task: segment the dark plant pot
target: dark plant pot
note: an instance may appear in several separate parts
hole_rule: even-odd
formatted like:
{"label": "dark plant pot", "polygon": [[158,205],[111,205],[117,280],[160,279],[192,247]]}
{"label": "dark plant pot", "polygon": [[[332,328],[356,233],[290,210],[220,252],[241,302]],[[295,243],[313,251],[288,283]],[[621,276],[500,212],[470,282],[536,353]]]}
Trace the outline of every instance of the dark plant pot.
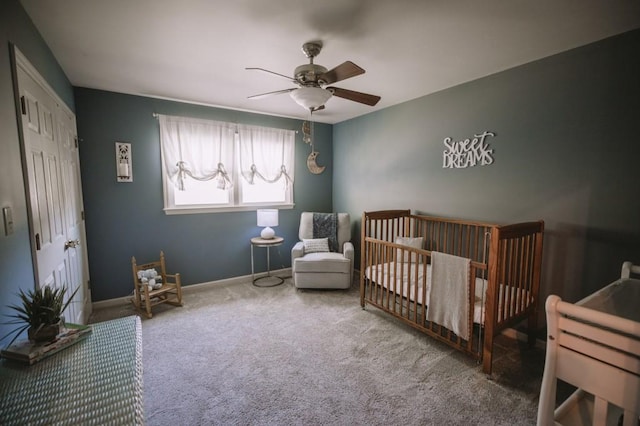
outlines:
{"label": "dark plant pot", "polygon": [[40,343],[47,342],[54,340],[60,332],[61,328],[61,322],[57,322],[59,323],[44,326],[38,329],[31,327],[28,330],[28,337],[31,341]]}

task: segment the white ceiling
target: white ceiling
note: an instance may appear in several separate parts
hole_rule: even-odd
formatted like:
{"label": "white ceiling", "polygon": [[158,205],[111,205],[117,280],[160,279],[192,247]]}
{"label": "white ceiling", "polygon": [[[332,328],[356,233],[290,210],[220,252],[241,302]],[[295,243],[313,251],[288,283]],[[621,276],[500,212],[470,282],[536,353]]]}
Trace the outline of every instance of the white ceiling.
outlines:
{"label": "white ceiling", "polygon": [[335,123],[428,94],[620,33],[640,27],[640,0],[321,0],[21,0],[23,6],[50,47],[73,85],[124,93],[164,98],[302,119],[309,114],[286,94],[254,100],[246,99],[251,95],[294,87],[287,79],[257,71],[247,71],[244,67],[261,67],[281,74],[292,75],[295,67],[309,62],[300,49],[304,41],[321,40],[325,46],[314,62],[330,69],[349,59],[366,70],[365,74],[333,84],[339,87],[378,95],[382,97],[376,108],[334,97],[327,102],[325,110],[314,113],[314,121]]}

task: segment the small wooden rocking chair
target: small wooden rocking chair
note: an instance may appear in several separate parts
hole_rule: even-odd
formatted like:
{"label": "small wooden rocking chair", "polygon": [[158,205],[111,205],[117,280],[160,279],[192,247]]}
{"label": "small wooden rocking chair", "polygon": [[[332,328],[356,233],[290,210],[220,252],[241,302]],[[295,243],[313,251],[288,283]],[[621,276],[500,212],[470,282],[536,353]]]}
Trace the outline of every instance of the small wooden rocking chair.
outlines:
{"label": "small wooden rocking chair", "polygon": [[[182,302],[181,281],[179,273],[171,274],[166,273],[164,253],[160,251],[160,260],[139,265],[136,262],[135,257],[132,257],[132,269],[134,284],[134,296],[132,301],[137,310],[141,313],[145,314],[148,318],[152,318],[151,307],[163,303],[167,303],[176,306],[182,306]],[[157,272],[157,276],[159,283],[157,284],[158,288],[153,288],[145,282],[139,277],[139,271],[145,271],[153,269]]]}

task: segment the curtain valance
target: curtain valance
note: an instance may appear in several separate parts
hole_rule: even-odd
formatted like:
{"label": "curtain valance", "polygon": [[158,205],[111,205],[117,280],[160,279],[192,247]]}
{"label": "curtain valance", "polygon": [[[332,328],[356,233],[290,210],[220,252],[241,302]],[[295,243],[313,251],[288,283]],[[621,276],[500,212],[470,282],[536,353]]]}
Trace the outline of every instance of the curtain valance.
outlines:
{"label": "curtain valance", "polygon": [[162,155],[166,172],[169,178],[179,190],[184,190],[187,177],[201,181],[218,179],[218,188],[225,189],[232,187],[232,180],[227,170],[233,166],[233,150],[236,130],[233,124],[215,121],[162,115],[158,115],[160,126],[160,135]]}
{"label": "curtain valance", "polygon": [[268,183],[274,183],[282,179],[286,187],[293,182],[295,132],[290,130],[243,125],[238,125],[239,138],[240,172],[242,177],[250,184],[254,184],[256,178]]}

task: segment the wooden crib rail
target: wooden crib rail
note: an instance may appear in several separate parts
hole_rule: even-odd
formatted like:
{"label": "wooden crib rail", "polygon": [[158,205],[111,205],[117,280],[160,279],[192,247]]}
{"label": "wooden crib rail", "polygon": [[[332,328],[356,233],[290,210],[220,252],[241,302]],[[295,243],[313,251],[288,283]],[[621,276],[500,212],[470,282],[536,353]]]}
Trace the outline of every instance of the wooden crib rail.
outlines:
{"label": "wooden crib rail", "polygon": [[[412,263],[422,263],[429,264],[433,250],[421,249],[391,242],[386,241],[371,237],[365,237],[364,242],[370,247],[380,246],[385,247],[384,254],[377,254],[375,250],[366,250],[366,252],[374,257],[365,263],[368,265],[391,262],[404,263],[399,259],[412,258]],[[472,276],[485,276],[482,272],[488,269],[487,264],[471,260],[471,266],[474,271],[479,271]]]}
{"label": "wooden crib rail", "polygon": [[516,238],[522,236],[528,235],[532,233],[542,233],[544,230],[544,221],[534,221],[530,222],[524,222],[515,224],[498,226],[498,228],[500,231],[500,238],[506,239],[511,238]]}
{"label": "wooden crib rail", "polygon": [[390,219],[396,219],[402,217],[406,217],[411,215],[410,210],[381,210],[383,211],[378,211],[364,212],[362,216],[368,218],[366,219],[372,221]]}

